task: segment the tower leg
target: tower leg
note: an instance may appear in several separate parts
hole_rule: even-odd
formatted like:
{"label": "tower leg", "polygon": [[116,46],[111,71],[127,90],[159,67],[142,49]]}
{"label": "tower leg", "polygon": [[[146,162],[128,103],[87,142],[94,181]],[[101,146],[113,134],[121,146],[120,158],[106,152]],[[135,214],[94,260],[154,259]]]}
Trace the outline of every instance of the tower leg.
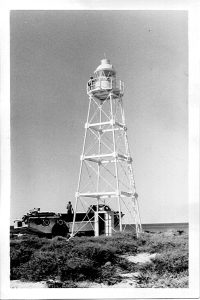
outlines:
{"label": "tower leg", "polygon": [[98,237],[99,235],[99,213],[97,210],[95,213],[95,221],[94,219],[95,224],[94,227],[95,237]]}
{"label": "tower leg", "polygon": [[[85,131],[83,145],[82,153],[81,157],[81,161],[79,173],[78,184],[76,196],[75,203],[75,208],[74,212],[72,228],[72,232],[71,236],[74,236],[74,231],[76,215],[78,202],[79,199],[78,194],[80,187],[81,178],[83,163],[82,157],[84,153],[85,149],[86,140],[87,134],[87,128],[86,126]],[[87,125],[88,123],[89,118],[91,103],[91,98],[90,96],[89,103],[87,117]]]}
{"label": "tower leg", "polygon": [[118,194],[117,198],[118,202],[119,216],[119,223],[120,231],[122,231],[122,225],[121,208],[120,200],[119,189],[119,180],[118,173],[117,158],[116,143],[115,130],[114,126],[115,118],[113,111],[113,101],[116,101],[113,98],[112,93],[110,93],[110,108],[112,124],[112,130],[113,144],[115,156],[115,162],[114,160],[115,166],[115,170],[116,182],[117,194]]}
{"label": "tower leg", "polygon": [[[139,235],[142,231],[141,221],[139,211],[138,200],[136,196],[135,198],[136,193],[136,189],[134,177],[133,173],[133,169],[132,162],[130,162],[128,167],[129,175],[130,185],[132,188],[132,192],[134,196],[133,201],[133,206],[135,218],[135,226],[137,238]],[[128,140],[127,132],[125,129],[124,133],[126,152],[127,156],[130,156],[130,152]],[[122,117],[122,121],[124,125],[125,123],[125,116],[124,109],[121,97],[120,99],[120,105]]]}

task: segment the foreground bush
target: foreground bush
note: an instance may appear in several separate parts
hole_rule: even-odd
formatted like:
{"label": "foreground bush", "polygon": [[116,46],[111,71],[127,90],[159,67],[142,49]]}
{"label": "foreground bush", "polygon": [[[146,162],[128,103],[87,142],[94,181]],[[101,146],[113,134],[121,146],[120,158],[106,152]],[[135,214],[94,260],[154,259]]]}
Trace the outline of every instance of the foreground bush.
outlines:
{"label": "foreground bush", "polygon": [[148,271],[144,273],[141,273],[138,279],[137,286],[137,287],[142,288],[188,288],[189,284],[188,275],[188,271],[182,272],[178,274],[174,274],[166,272],[161,276],[156,273],[153,273],[149,271]]}
{"label": "foreground bush", "polygon": [[38,238],[28,238],[24,240],[20,240],[11,243],[11,279],[25,279],[35,281],[44,280],[50,277],[60,276],[62,280],[83,280],[85,279],[92,280],[103,277],[101,274],[103,270],[102,266],[109,261],[114,263],[116,258],[116,249],[113,247],[105,245],[96,241],[92,242],[88,239],[72,240],[68,241],[65,239],[56,238],[51,240],[44,240],[42,241]]}
{"label": "foreground bush", "polygon": [[158,255],[153,259],[151,263],[148,263],[138,266],[137,269],[140,273],[138,284],[139,287],[175,287],[173,288],[182,287],[188,287],[188,250],[179,249],[175,249],[173,252],[168,250],[168,251]]}
{"label": "foreground bush", "polygon": [[46,243],[49,241],[46,239],[40,238],[33,236],[28,236],[28,237],[16,240],[17,239],[11,240],[10,245],[10,263],[11,275],[11,279],[16,279],[23,278],[24,274],[26,270],[29,271],[29,268],[25,265],[30,261],[31,261],[34,254],[39,249]]}
{"label": "foreground bush", "polygon": [[[61,237],[56,237],[52,239],[48,239],[28,236],[24,236],[23,238],[11,241],[10,253],[11,259],[11,279],[24,279],[32,281],[48,280],[58,278],[62,281],[54,283],[50,282],[50,287],[64,287],[71,286],[76,287],[76,282],[83,280],[102,282],[108,284],[113,284],[121,280],[117,274],[124,271],[129,272],[139,272],[138,282],[138,286],[143,287],[186,287],[188,283],[188,242],[186,234],[180,235],[177,232],[169,234],[142,234],[138,240],[133,233],[125,233],[113,235],[112,237],[102,237],[97,238],[91,237],[74,238],[69,240]],[[141,265],[128,262],[122,255],[127,254],[134,255],[141,252],[158,253],[151,263]]]}
{"label": "foreground bush", "polygon": [[153,234],[148,234],[146,233],[142,234],[138,242],[138,252],[159,253],[161,253],[167,251],[172,251],[175,249],[183,249],[188,248],[188,235],[185,233],[181,235],[176,232],[171,231],[173,232],[169,233],[167,233]]}
{"label": "foreground bush", "polygon": [[43,280],[47,278],[51,275],[56,275],[58,267],[57,266],[57,261],[54,253],[48,252],[49,253],[35,252],[31,257],[31,259],[27,262],[23,264],[20,264],[17,268],[13,268],[12,275],[15,279],[26,279],[32,281],[39,281]]}

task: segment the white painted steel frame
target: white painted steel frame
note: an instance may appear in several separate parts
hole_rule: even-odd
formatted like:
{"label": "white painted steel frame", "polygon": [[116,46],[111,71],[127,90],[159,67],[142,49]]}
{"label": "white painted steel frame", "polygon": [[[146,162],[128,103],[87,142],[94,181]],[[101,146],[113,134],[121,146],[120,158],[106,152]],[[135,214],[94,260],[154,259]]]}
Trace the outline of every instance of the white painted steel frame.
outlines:
{"label": "white painted steel frame", "polygon": [[[123,201],[124,204],[130,212],[134,219],[137,237],[142,232],[142,228],[136,191],[132,163],[128,141],[127,130],[123,105],[121,96],[113,96],[113,92],[109,91],[107,97],[104,101],[100,100],[90,92],[89,95],[89,103],[87,116],[87,120],[85,126],[85,130],[81,160],[78,181],[72,229],[72,237],[78,233],[74,231],[76,214],[77,212],[77,205],[79,201],[84,203],[87,205],[86,197],[92,198],[96,198],[97,207],[97,211],[99,211],[99,201],[103,199],[109,199],[109,203],[112,198],[117,198],[118,206],[120,231],[122,231],[121,201]],[[96,193],[80,193],[80,185],[82,173],[83,163],[87,163],[87,167],[94,172],[97,176],[96,189]],[[128,175],[124,169],[126,176],[128,176],[131,189],[131,193],[119,190],[119,184],[122,180],[120,179],[118,170],[120,162],[120,160],[126,161],[129,174]],[[105,168],[108,163],[114,163],[115,169],[115,174],[111,174],[116,178],[116,187],[112,186],[104,177],[102,177],[100,172],[101,166]],[[86,155],[85,149],[88,129],[94,134],[95,139],[91,141],[91,149],[94,145],[94,140],[98,142],[98,154],[92,155]],[[116,130],[122,130],[126,149],[125,154],[119,154],[116,150]],[[100,179],[107,183],[113,190],[109,192],[100,192],[99,187]],[[113,109],[114,102],[115,100],[115,106],[117,105],[120,107],[122,122],[116,121]],[[110,131],[112,134],[112,140],[109,146],[102,141],[102,136]],[[113,152],[106,154],[101,153],[101,146],[102,144],[112,151],[113,146]],[[127,206],[123,199],[125,197],[132,198],[132,208]],[[105,112],[103,108],[102,108],[105,101],[110,101],[110,108],[108,112]],[[90,119],[91,102],[96,104],[97,108]],[[91,123],[98,111],[99,113],[99,122]],[[98,163],[97,172],[89,162]],[[109,120],[110,121],[102,121],[102,112]],[[87,223],[90,221],[93,227],[93,216]],[[104,129],[107,125],[112,127]],[[115,115],[117,112],[117,108],[115,107],[116,110]],[[81,228],[81,230],[84,226],[84,223]],[[103,220],[100,215],[98,216]],[[112,231],[115,231],[114,227]]]}

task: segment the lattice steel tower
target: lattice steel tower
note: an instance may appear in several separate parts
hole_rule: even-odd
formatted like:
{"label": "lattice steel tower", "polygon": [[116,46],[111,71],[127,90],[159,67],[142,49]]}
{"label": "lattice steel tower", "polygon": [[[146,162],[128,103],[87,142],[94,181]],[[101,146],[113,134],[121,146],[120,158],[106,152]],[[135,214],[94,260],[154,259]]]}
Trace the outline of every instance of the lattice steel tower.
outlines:
{"label": "lattice steel tower", "polygon": [[[132,159],[129,148],[123,103],[122,99],[124,92],[124,83],[116,78],[116,72],[108,59],[102,59],[100,64],[94,72],[94,79],[92,76],[87,84],[87,93],[89,97],[89,104],[87,118],[85,125],[85,132],[80,167],[72,230],[72,236],[90,224],[94,229],[95,235],[98,236],[101,232],[102,224],[105,223],[110,228],[104,231],[105,235],[110,235],[116,231],[124,231],[128,224],[133,224],[137,235],[142,231],[138,205],[138,196],[136,192],[135,182],[133,172]],[[81,211],[85,211],[87,217],[77,226],[75,221],[76,213]],[[110,211],[104,215],[103,211]]]}

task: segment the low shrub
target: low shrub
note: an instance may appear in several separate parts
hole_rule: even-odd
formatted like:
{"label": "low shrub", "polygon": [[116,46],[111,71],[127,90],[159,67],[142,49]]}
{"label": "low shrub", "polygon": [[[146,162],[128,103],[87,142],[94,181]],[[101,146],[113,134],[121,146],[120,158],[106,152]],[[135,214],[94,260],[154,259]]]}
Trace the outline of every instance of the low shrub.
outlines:
{"label": "low shrub", "polygon": [[177,249],[174,251],[168,251],[161,254],[156,255],[156,257],[152,259],[152,262],[139,265],[136,266],[137,270],[138,270],[140,275],[138,279],[138,283],[139,287],[188,287],[188,250]]}
{"label": "low shrub", "polygon": [[103,265],[105,262],[109,261],[113,262],[115,260],[116,256],[116,248],[107,245],[102,245],[98,243],[94,243],[88,242],[87,243],[78,245],[73,247],[70,253],[70,257],[82,257],[80,258],[90,259],[94,261],[96,265]]}
{"label": "low shrub", "polygon": [[138,266],[139,271],[147,271],[156,272],[156,273],[161,275],[165,273],[166,272],[175,273],[179,273],[184,271],[188,269],[188,253],[189,252],[185,251],[175,250],[177,251],[171,252],[169,251],[162,254],[158,254],[155,258],[153,258],[151,263],[145,263]]}
{"label": "low shrub", "polygon": [[109,266],[104,266],[102,267],[100,273],[99,271],[99,276],[97,282],[103,283],[108,285],[112,285],[116,284],[116,283],[121,281],[121,277],[117,275],[116,271],[116,267],[111,265]]}
{"label": "low shrub", "polygon": [[25,235],[24,237],[23,235],[20,239],[16,240],[11,240],[11,246],[15,246],[20,245],[18,246],[22,245],[28,248],[38,249],[42,247],[44,244],[49,243],[49,240],[46,238],[39,237],[32,235],[34,236]]}
{"label": "low shrub", "polygon": [[78,258],[74,257],[75,258],[67,259],[59,268],[59,272],[61,279],[61,281],[65,281],[70,280],[79,281],[88,279],[89,280],[94,280],[97,276],[98,278],[98,268],[95,267],[93,260],[89,259]]}
{"label": "low shrub", "polygon": [[30,260],[32,253],[33,255],[34,250],[29,248],[27,249],[26,247],[22,246],[19,249],[11,248],[10,253],[10,258],[11,268],[14,267],[16,267],[21,264],[25,263]]}
{"label": "low shrub", "polygon": [[166,272],[162,275],[159,275],[155,273],[153,274],[150,272],[142,273],[138,278],[136,285],[136,287],[143,288],[188,288],[189,284],[188,276],[188,272],[186,271],[178,274],[174,274]]}
{"label": "low shrub", "polygon": [[54,253],[50,252],[46,252],[36,251],[31,257],[31,258],[28,262],[21,264],[17,267],[13,268],[13,272],[12,276],[15,277],[10,279],[18,279],[20,278],[32,281],[40,281],[45,279],[49,276],[55,275],[56,276],[58,272],[58,266],[56,257]]}
{"label": "low shrub", "polygon": [[161,255],[157,255],[152,261],[155,267],[155,271],[160,274],[164,273],[163,272],[163,270],[174,274],[175,273],[179,273],[184,271],[188,269],[188,251],[186,250],[187,251],[179,250],[179,249],[172,252],[166,252]]}
{"label": "low shrub", "polygon": [[136,254],[137,252],[137,241],[133,240],[119,240],[115,239],[117,240],[112,240],[108,242],[107,241],[107,246],[110,247],[114,247],[116,250],[116,254],[126,254],[124,253]]}
{"label": "low shrub", "polygon": [[162,253],[164,251],[172,251],[179,248],[184,249],[188,247],[188,236],[185,234],[181,235],[173,233],[174,232],[170,233],[165,232],[167,233],[154,234],[150,234],[146,233],[142,234],[138,240],[138,252],[158,253]]}
{"label": "low shrub", "polygon": [[[87,280],[106,283],[108,285],[114,284],[122,279],[115,274],[120,271],[137,272],[141,275],[137,278],[139,287],[160,287],[164,286],[175,287],[183,287],[187,286],[188,255],[188,245],[187,234],[153,234],[143,233],[138,240],[132,232],[128,233],[116,234],[110,237],[87,237],[75,238],[68,240],[62,237],[56,237],[52,239],[48,239],[28,236],[15,240],[11,240],[10,248],[11,264],[11,279],[24,279],[34,281],[47,280],[52,279],[49,284],[53,287],[57,287],[62,285],[62,287],[72,286],[72,282]],[[158,253],[151,263],[141,264],[131,263],[123,257],[123,254],[135,254],[140,252]],[[61,280],[62,284],[58,281],[54,280],[58,276]],[[178,283],[181,277],[180,284]]]}
{"label": "low shrub", "polygon": [[116,266],[117,266],[119,272],[124,273],[125,271],[125,273],[129,272],[133,273],[131,272],[138,272],[138,266],[139,266],[138,264],[127,259],[127,257],[123,255],[121,256],[122,255],[118,256],[118,258],[116,262]]}
{"label": "low shrub", "polygon": [[10,241],[10,261],[11,275],[11,279],[17,279],[17,277],[15,277],[20,275],[20,271],[19,270],[22,265],[30,261],[32,257],[33,254],[45,244],[48,243],[48,240],[43,238],[39,238],[35,236],[25,236],[20,239],[16,240],[16,239]]}

